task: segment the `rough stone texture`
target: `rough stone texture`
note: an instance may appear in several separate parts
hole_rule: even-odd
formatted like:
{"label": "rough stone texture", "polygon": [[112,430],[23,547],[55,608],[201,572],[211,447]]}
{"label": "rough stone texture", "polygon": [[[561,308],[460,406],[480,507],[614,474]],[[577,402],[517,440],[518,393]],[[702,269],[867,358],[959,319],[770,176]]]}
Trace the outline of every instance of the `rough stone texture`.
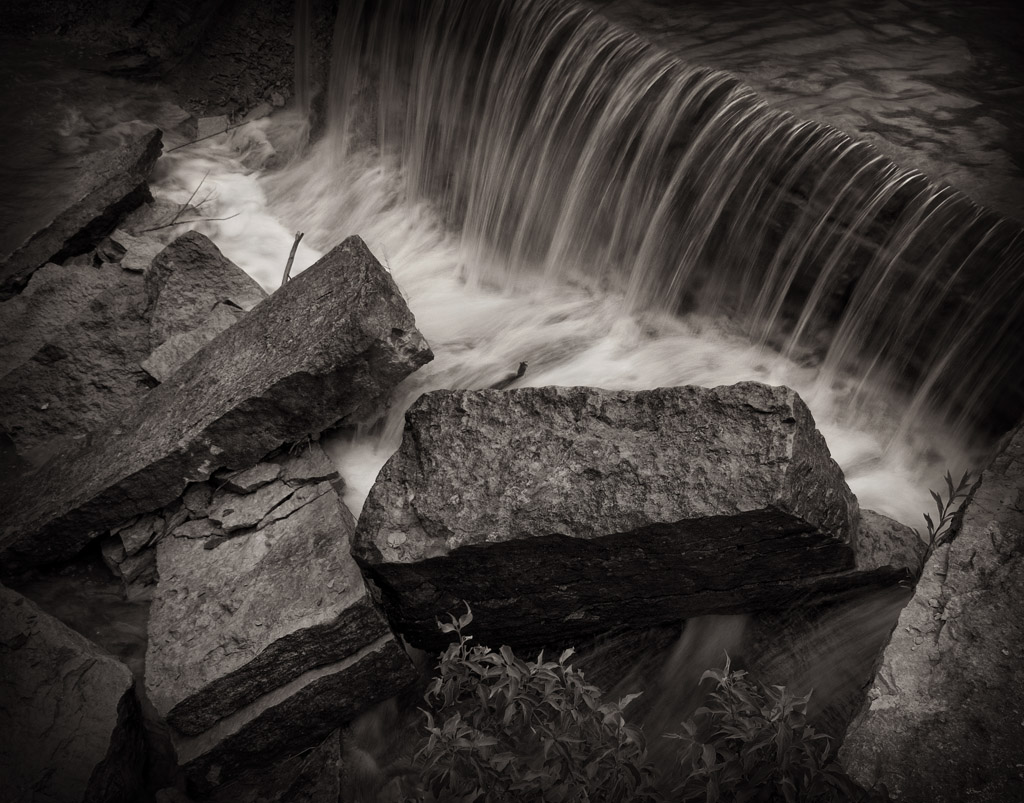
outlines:
{"label": "rough stone texture", "polygon": [[268,296],[261,287],[243,271],[226,259],[208,237],[196,232],[187,232],[175,240],[156,256],[146,274],[146,288],[150,306],[150,341],[153,349],[175,336],[188,334],[211,324],[210,315],[221,302],[228,302],[240,310],[249,311]]}
{"label": "rough stone texture", "polygon": [[[162,251],[166,244],[156,237],[150,234],[141,234],[137,236],[123,230],[119,229],[114,231],[109,239],[125,251],[117,261],[121,268],[128,271],[142,273],[149,267],[156,255]],[[139,212],[144,211],[140,208]]]}
{"label": "rough stone texture", "polygon": [[[312,670],[347,659],[391,632],[375,607],[349,550],[355,523],[329,481],[318,481],[325,458],[319,446],[313,445],[301,455],[285,455],[293,476],[313,482],[288,487],[280,479],[252,491],[251,498],[279,485],[292,496],[266,525],[224,538],[215,537],[216,520],[199,518],[179,525],[157,548],[160,580],[151,612],[147,658],[147,691],[158,711],[181,732],[196,737],[224,718]],[[213,540],[200,541],[192,530],[205,521]],[[211,516],[220,509],[222,490],[210,502]],[[240,501],[247,497],[230,493]]]}
{"label": "rough stone texture", "polygon": [[89,251],[114,229],[121,215],[137,207],[149,197],[146,179],[162,148],[160,131],[150,126],[139,125],[125,141],[115,148],[88,153],[81,158],[79,168],[69,180],[73,185],[68,196],[74,200],[41,229],[11,254],[2,256],[0,264],[0,299],[7,298],[21,290],[35,271],[49,262],[61,262],[75,255]]}
{"label": "rough stone texture", "polygon": [[964,507],[956,538],[930,556],[913,597],[902,612],[869,695],[869,704],[850,728],[840,756],[855,779],[867,785],[882,781],[900,801],[938,803],[958,801],[1020,801],[1024,796],[1024,620],[1024,430],[1018,428],[978,483]]}
{"label": "rough stone texture", "polygon": [[140,799],[143,762],[140,712],[134,694],[134,681],[128,668],[15,592],[0,586],[0,773],[4,800],[28,800],[58,803],[133,803]]}
{"label": "rough stone texture", "polygon": [[[278,473],[290,476],[293,486],[279,479],[251,491],[251,498],[280,485],[291,494],[264,525],[219,537],[213,519],[195,519],[182,523],[158,544],[159,580],[150,616],[146,671],[148,697],[172,726],[179,759],[195,785],[202,791],[227,783],[240,774],[312,746],[364,708],[401,690],[413,677],[412,665],[394,639],[384,618],[370,596],[349,550],[355,523],[329,481],[321,479],[326,459],[318,445],[274,458]],[[224,489],[213,496],[209,513],[218,511]],[[208,538],[196,538],[205,524]]]}
{"label": "rough stone texture", "polygon": [[[90,431],[106,425],[147,392],[154,382],[138,365],[149,353],[145,295],[142,277],[105,264],[102,268],[48,266],[36,274],[22,295],[29,294],[24,316],[32,319],[15,349],[17,363],[9,368],[0,385],[0,424],[7,432],[21,455],[37,465],[45,460],[57,440],[81,439]],[[101,287],[101,291],[81,300],[70,300],[69,293],[80,289],[84,294]],[[67,280],[69,290],[53,290],[53,285]],[[22,305],[20,295],[3,305]],[[22,332],[10,329],[13,340]]]}
{"label": "rough stone texture", "polygon": [[218,334],[240,320],[245,315],[243,311],[229,304],[221,303],[214,307],[207,316],[195,329],[172,336],[156,347],[146,360],[141,363],[143,369],[156,380],[162,382],[169,378],[175,371]]}
{"label": "rough stone texture", "polygon": [[190,482],[203,481],[220,468],[243,469],[282,444],[294,442],[336,423],[364,420],[378,410],[395,384],[433,357],[394,283],[359,238],[352,236],[265,301],[237,324],[216,337],[167,382],[153,389],[117,423],[78,451],[51,462],[6,490],[0,533],[0,556],[10,569],[70,557],[98,535],[134,515],[161,507],[179,497]]}
{"label": "rough stone texture", "polygon": [[200,793],[249,771],[265,766],[282,755],[293,755],[316,744],[340,725],[351,721],[357,714],[378,702],[393,696],[414,678],[408,656],[389,632],[348,659],[307,672],[289,684],[261,697],[252,704],[219,722],[214,727],[197,737],[178,738],[175,742],[179,760],[193,785]]}
{"label": "rough stone texture", "polygon": [[46,344],[55,331],[59,331],[84,313],[93,299],[121,280],[120,272],[114,269],[47,264],[33,275],[25,289],[19,295],[0,303],[0,353],[4,354],[0,366],[0,377],[5,376],[20,366]]}
{"label": "rough stone texture", "polygon": [[380,590],[391,620],[416,644],[437,644],[436,617],[468,600],[474,609],[476,632],[484,642],[529,644],[606,630],[618,624],[647,625],[712,612],[736,612],[781,605],[794,594],[812,592],[818,579],[833,592],[858,581],[853,548],[859,508],[801,399],[790,389],[746,383],[713,389],[689,387],[637,392],[552,387],[504,391],[440,391],[426,394],[409,410],[402,447],[383,468],[361,514],[354,553]]}

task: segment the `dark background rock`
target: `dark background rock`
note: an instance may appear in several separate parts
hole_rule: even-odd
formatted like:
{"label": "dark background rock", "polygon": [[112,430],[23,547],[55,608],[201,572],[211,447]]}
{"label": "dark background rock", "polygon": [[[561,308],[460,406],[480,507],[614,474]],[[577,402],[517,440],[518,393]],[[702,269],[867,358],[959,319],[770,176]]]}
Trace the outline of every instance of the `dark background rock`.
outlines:
{"label": "dark background rock", "polygon": [[[109,264],[97,268],[86,266],[48,266],[35,276],[27,289],[34,326],[28,344],[17,349],[25,355],[5,373],[0,388],[0,425],[8,432],[20,455],[38,466],[67,440],[80,442],[88,432],[108,425],[156,384],[139,366],[149,353],[145,294],[142,277]],[[66,283],[73,289],[106,288],[79,304],[57,305],[31,303],[40,292],[46,301],[65,292],[48,290],[50,285]],[[2,307],[20,305],[22,294],[3,303]]]}
{"label": "dark background rock", "polygon": [[0,767],[3,771],[3,795],[12,800],[46,800],[55,803],[135,803],[140,796],[144,763],[140,715],[132,675],[128,668],[18,594],[0,586]]}
{"label": "dark background rock", "polygon": [[167,382],[149,393],[112,428],[97,434],[76,453],[51,462],[13,487],[5,496],[0,548],[8,570],[73,556],[93,538],[134,515],[161,507],[180,496],[189,482],[204,480],[219,468],[247,468],[282,443],[293,442],[340,422],[353,422],[377,414],[394,385],[432,357],[393,281],[358,238],[348,239],[209,344]]}
{"label": "dark background rock", "polygon": [[712,612],[728,613],[783,606],[789,596],[806,593],[814,578],[836,576],[833,592],[857,580],[837,573],[853,570],[857,505],[803,402],[789,389],[746,383],[722,388],[667,388],[633,393],[582,388],[537,388],[508,391],[440,391],[424,395],[409,411],[403,445],[381,472],[360,517],[354,553],[379,589],[392,622],[416,645],[439,644],[434,618],[470,602],[481,641],[530,645],[599,632],[620,624],[645,626]]}
{"label": "dark background rock", "polygon": [[11,254],[3,255],[0,264],[0,299],[8,298],[22,289],[33,272],[49,262],[61,263],[72,257],[89,251],[114,230],[122,215],[131,211],[151,197],[146,180],[155,161],[161,152],[161,133],[155,127],[140,125],[118,147],[90,152],[83,156],[73,176],[67,197],[74,200]]}
{"label": "dark background rock", "polygon": [[850,728],[840,755],[854,779],[866,785],[883,782],[898,799],[910,803],[951,803],[973,798],[988,801],[1020,801],[1024,795],[1024,724],[1024,512],[1024,429],[1014,431],[963,507],[956,537],[931,555],[913,596],[899,617],[863,711]]}

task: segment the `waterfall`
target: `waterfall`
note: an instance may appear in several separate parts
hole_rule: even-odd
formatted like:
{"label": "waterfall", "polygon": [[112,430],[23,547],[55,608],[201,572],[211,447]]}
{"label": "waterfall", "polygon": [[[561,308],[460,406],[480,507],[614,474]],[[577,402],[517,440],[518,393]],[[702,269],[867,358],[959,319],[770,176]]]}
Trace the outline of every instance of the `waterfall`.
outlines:
{"label": "waterfall", "polygon": [[333,54],[326,131],[337,164],[355,150],[374,149],[401,173],[404,198],[434,203],[449,228],[460,233],[467,271],[472,281],[511,289],[547,280],[620,290],[631,309],[682,313],[693,311],[734,322],[751,340],[818,369],[816,383],[829,388],[852,375],[848,403],[858,407],[865,394],[908,392],[907,423],[932,409],[964,429],[1006,427],[1024,410],[1024,273],[1021,228],[912,170],[896,166],[873,147],[826,126],[772,108],[728,73],[689,64],[572,0],[349,0],[340,7]]}

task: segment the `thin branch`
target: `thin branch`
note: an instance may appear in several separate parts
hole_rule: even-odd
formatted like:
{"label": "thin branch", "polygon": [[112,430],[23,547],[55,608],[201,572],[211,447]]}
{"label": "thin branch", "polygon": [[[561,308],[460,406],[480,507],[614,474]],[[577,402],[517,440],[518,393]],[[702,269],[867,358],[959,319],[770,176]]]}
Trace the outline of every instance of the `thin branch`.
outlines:
{"label": "thin branch", "polygon": [[208,176],[210,171],[208,170],[204,175],[185,203],[181,205],[176,213],[167,226],[174,225],[180,216],[189,205],[196,195]]}
{"label": "thin branch", "polygon": [[287,261],[282,281],[282,287],[289,279],[291,270],[298,246],[305,233],[300,231],[296,233]]}
{"label": "thin branch", "polygon": [[139,234],[155,231],[177,225],[183,225],[198,222],[223,221],[232,219],[238,216],[241,212],[237,212],[233,214],[225,217],[211,217],[197,218],[169,223],[141,230]]}
{"label": "thin branch", "polygon": [[223,131],[216,132],[179,145],[169,149],[165,152],[171,152],[179,149],[184,148],[235,129],[247,124],[248,120],[243,122],[227,126]]}

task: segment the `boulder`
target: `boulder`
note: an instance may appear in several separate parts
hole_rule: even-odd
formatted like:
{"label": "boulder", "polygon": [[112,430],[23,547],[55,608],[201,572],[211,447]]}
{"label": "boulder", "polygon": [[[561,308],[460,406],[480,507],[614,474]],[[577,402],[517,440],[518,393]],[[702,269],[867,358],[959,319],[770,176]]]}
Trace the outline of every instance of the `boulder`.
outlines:
{"label": "boulder", "polygon": [[0,256],[0,299],[6,299],[20,291],[35,271],[49,262],[60,263],[73,256],[89,251],[114,229],[121,216],[137,207],[150,197],[146,180],[162,149],[160,130],[139,124],[115,147],[88,153],[80,158],[79,169],[69,178],[68,203],[51,220],[11,254]]}
{"label": "boulder", "polygon": [[[146,665],[147,694],[158,711],[176,730],[179,758],[201,787],[216,785],[287,750],[312,746],[368,704],[395,694],[413,679],[412,667],[368,593],[349,550],[355,522],[330,482],[318,479],[324,457],[318,445],[310,446],[306,483],[288,487],[280,479],[251,492],[250,498],[277,484],[289,488],[291,505],[265,525],[222,536],[216,520],[192,519],[183,538],[174,529],[156,546],[159,578],[151,610]],[[196,538],[193,528],[202,521],[208,522],[209,539]],[[210,514],[218,510],[223,498],[220,491],[212,499]],[[216,765],[215,781],[209,774]]]}
{"label": "boulder", "polygon": [[140,799],[144,764],[141,715],[134,693],[134,680],[128,668],[18,594],[0,586],[0,760],[4,800],[43,800],[54,803],[132,803]]}
{"label": "boulder", "polygon": [[359,238],[352,236],[213,340],[164,383],[148,393],[113,426],[93,436],[89,444],[46,465],[7,489],[0,532],[0,557],[10,569],[71,557],[91,540],[132,516],[159,508],[178,498],[190,482],[204,481],[221,468],[246,469],[280,445],[310,437],[335,424],[365,420],[378,411],[393,387],[432,356],[394,282]]}
{"label": "boulder", "polygon": [[408,412],[402,446],[381,471],[362,512],[353,553],[377,586],[392,622],[416,645],[438,646],[435,616],[472,604],[476,636],[484,643],[547,644],[624,624],[639,627],[701,615],[781,607],[799,594],[841,594],[866,582],[890,583],[907,576],[903,567],[858,567],[855,551],[859,509],[802,400],[791,389],[746,383],[712,389],[684,387],[635,392],[553,387],[498,391],[439,391],[423,395]]}
{"label": "boulder", "polygon": [[[223,301],[238,310],[249,311],[267,297],[265,291],[248,275],[223,256],[210,239],[197,232],[186,232],[157,254],[146,273],[145,280],[150,312],[150,344],[154,348],[174,337],[190,333],[211,323],[211,314]],[[228,320],[221,326],[221,330],[234,321]]]}
{"label": "boulder", "polygon": [[963,505],[957,534],[951,542],[936,549],[927,562],[912,599],[902,611],[868,695],[868,703],[849,729],[840,756],[853,778],[867,786],[882,782],[899,801],[941,803],[973,799],[989,801],[1020,801],[1024,792],[1021,743],[1024,736],[1024,577],[1024,427],[1013,433]]}

